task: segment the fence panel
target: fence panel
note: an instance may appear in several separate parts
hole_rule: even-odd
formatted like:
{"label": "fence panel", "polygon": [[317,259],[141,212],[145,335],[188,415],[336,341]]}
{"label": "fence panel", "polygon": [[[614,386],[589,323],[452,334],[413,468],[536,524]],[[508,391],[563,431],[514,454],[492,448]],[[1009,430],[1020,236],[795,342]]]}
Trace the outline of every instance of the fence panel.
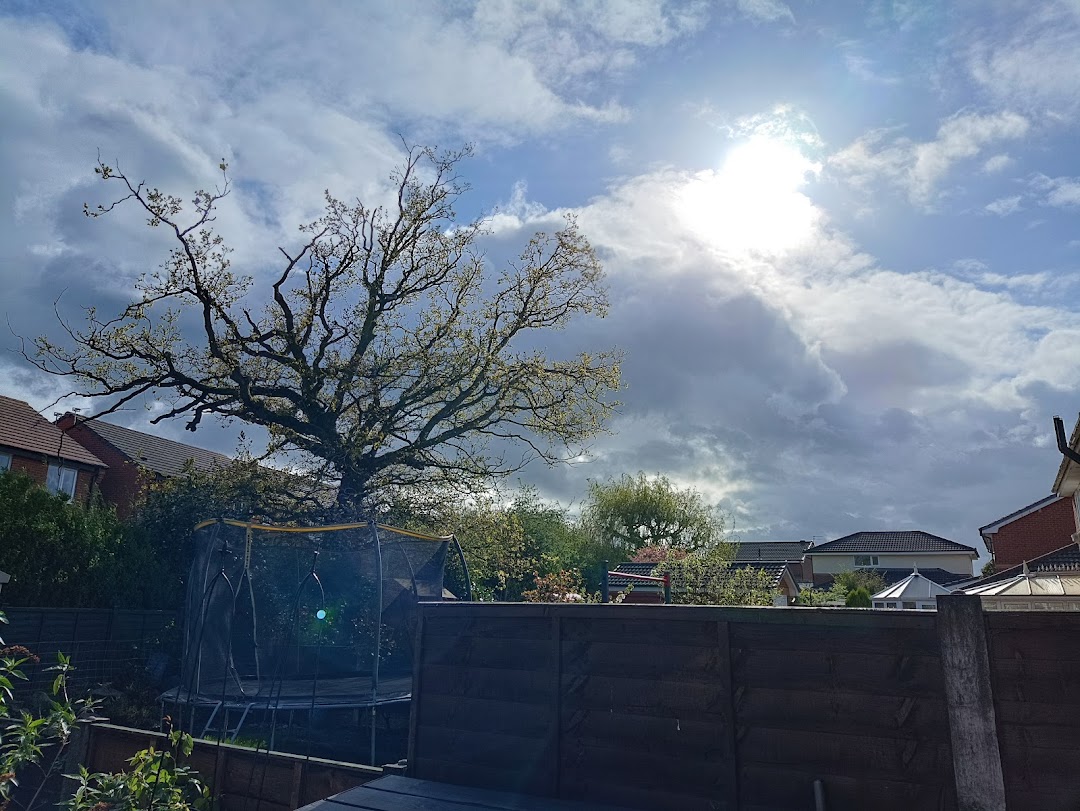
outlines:
{"label": "fence panel", "polygon": [[986,612],[986,618],[994,700],[1008,809],[1080,809],[1080,782],[1076,778],[1080,760],[1080,741],[1076,733],[1080,719],[1080,614],[1069,612],[1042,612],[1036,613]]}
{"label": "fence panel", "polygon": [[[413,701],[414,746],[409,772],[417,777],[484,786],[510,773],[514,784],[567,798],[647,809],[787,809],[812,807],[815,779],[823,782],[829,809],[956,809],[949,725],[934,616],[928,614],[847,610],[787,610],[673,606],[460,605],[436,604],[422,606],[422,634]],[[495,735],[486,745],[452,735],[464,718]]]}

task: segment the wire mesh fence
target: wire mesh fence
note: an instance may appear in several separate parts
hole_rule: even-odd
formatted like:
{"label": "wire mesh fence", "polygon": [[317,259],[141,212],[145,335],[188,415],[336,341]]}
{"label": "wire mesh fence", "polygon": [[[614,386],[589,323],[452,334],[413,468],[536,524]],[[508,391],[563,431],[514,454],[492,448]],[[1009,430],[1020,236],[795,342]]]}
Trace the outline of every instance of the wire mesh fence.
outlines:
{"label": "wire mesh fence", "polygon": [[75,670],[68,682],[70,690],[80,693],[94,690],[107,693],[111,684],[120,681],[128,682],[135,678],[161,683],[177,669],[180,644],[176,612],[134,610],[13,607],[3,609],[10,623],[0,629],[6,645],[24,647],[40,658],[40,663],[22,668],[30,681],[20,686],[20,692],[32,693],[48,691],[53,675],[46,669],[55,664],[58,651],[70,657]]}

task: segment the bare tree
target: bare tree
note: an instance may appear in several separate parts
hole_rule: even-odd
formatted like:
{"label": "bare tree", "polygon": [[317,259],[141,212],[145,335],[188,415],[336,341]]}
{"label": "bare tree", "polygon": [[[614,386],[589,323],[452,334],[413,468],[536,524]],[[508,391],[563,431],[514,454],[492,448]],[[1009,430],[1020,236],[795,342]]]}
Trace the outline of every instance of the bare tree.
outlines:
{"label": "bare tree", "polygon": [[357,507],[379,490],[428,483],[462,486],[514,471],[535,457],[550,463],[573,457],[603,426],[619,383],[619,353],[605,351],[559,360],[527,345],[528,334],[562,328],[574,315],[604,317],[607,306],[602,267],[572,217],[558,231],[534,234],[517,261],[491,274],[477,248],[484,221],[457,224],[453,205],[465,189],[456,168],[470,150],[447,152],[412,148],[393,178],[397,201],[384,208],[344,202],[327,193],[325,215],[300,229],[302,245],[280,251],[282,267],[264,282],[231,271],[228,246],[214,228],[216,207],[229,192],[228,167],[221,162],[222,186],[196,192],[186,220],[181,199],[132,180],[118,167],[99,162],[94,172],[105,182],[120,184],[127,193],[111,204],[84,208],[89,217],[99,217],[122,205],[141,206],[151,227],[165,228],[176,241],[165,263],[139,281],[140,299],[109,319],[88,308],[85,324],[62,323],[65,339],[37,338],[30,357],[40,369],[76,380],[79,394],[108,399],[106,413],[151,392],[172,404],[155,422],[183,415],[192,431],[208,413],[266,427],[273,451],[300,451],[317,460],[340,481],[338,503]]}

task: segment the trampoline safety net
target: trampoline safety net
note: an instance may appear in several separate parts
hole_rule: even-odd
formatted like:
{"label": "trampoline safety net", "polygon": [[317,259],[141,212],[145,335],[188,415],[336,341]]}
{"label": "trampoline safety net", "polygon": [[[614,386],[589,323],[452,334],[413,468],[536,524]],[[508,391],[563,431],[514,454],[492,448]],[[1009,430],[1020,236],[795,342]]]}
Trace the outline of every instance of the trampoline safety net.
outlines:
{"label": "trampoline safety net", "polygon": [[409,699],[417,602],[443,599],[445,565],[453,537],[431,537],[371,523],[302,528],[280,527],[227,520],[200,523],[195,532],[194,560],[188,582],[183,660],[180,684],[169,698],[188,705],[271,709],[358,708]]}

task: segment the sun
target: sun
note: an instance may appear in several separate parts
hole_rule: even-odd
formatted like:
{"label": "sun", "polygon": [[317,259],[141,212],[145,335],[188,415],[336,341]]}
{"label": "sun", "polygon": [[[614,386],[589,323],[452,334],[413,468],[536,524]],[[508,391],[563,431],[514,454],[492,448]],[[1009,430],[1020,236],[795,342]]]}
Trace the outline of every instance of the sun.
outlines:
{"label": "sun", "polygon": [[792,142],[759,135],[735,146],[728,153],[719,169],[700,172],[690,180],[679,196],[679,214],[686,224],[697,234],[719,249],[731,252],[780,253],[796,247],[809,238],[821,214],[802,190],[809,179],[820,171],[820,165],[807,158]]}

